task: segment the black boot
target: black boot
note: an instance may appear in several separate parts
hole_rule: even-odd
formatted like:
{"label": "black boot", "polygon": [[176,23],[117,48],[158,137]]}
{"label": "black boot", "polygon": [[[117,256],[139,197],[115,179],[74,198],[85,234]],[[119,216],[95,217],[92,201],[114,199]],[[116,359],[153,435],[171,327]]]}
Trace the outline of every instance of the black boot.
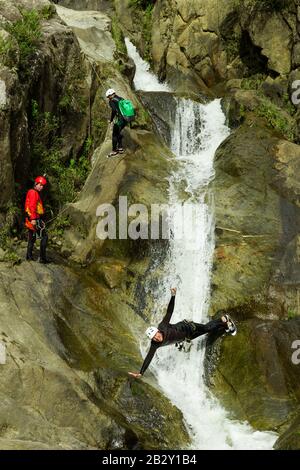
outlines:
{"label": "black boot", "polygon": [[52,262],[47,258],[39,258],[39,263],[44,264],[48,264]]}

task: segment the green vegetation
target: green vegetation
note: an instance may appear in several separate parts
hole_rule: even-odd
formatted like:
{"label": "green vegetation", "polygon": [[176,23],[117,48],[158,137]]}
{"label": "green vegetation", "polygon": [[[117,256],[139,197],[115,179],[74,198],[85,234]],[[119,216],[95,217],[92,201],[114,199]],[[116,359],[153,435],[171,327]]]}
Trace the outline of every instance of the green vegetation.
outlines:
{"label": "green vegetation", "polygon": [[264,97],[265,98],[261,98],[261,101],[259,105],[255,110],[258,116],[265,118],[270,126],[279,132],[285,137],[289,140],[293,141],[295,136],[295,120],[284,114],[283,110],[270,101],[269,99]]}
{"label": "green vegetation", "polygon": [[137,111],[137,115],[135,121],[133,121],[132,126],[134,129],[135,127],[144,129],[151,130],[152,122],[150,115],[146,109],[140,106],[139,106],[136,111]]}
{"label": "green vegetation", "polygon": [[16,44],[11,37],[7,37],[5,38],[0,36],[0,61],[6,66],[10,68],[14,66],[15,63],[17,63],[17,46]]}
{"label": "green vegetation", "polygon": [[297,317],[298,316],[296,312],[294,310],[290,309],[288,311],[288,319],[290,320]]}
{"label": "green vegetation", "polygon": [[32,145],[32,166],[34,169],[34,174],[39,173],[41,174],[46,173],[51,183],[50,198],[51,207],[54,213],[59,211],[65,204],[74,200],[85,181],[90,168],[89,154],[92,147],[93,142],[91,138],[87,138],[83,147],[81,155],[72,159],[67,162],[63,160],[61,152],[61,140],[58,136],[59,130],[59,119],[50,112],[40,113],[37,102],[32,100],[31,115],[32,124],[31,129],[32,133],[31,137]]}
{"label": "green vegetation", "polygon": [[86,71],[83,63],[80,59],[76,59],[74,63],[72,69],[67,72],[68,79],[68,83],[66,84],[63,96],[59,99],[59,106],[60,110],[64,111],[72,109],[77,112],[84,112],[85,108],[88,105],[86,97],[82,93],[82,84],[86,77]]}
{"label": "green vegetation", "polygon": [[151,48],[152,28],[152,19],[153,5],[149,4],[144,13],[143,19],[142,30],[145,47],[144,48],[144,60],[145,60],[150,63],[152,62]]}
{"label": "green vegetation", "polygon": [[17,233],[16,229],[12,227],[14,227],[18,218],[20,218],[20,208],[13,204],[7,206],[5,221],[0,225],[0,246],[5,252],[4,260],[9,261],[16,262],[19,258],[15,252],[14,242],[12,237]]}
{"label": "green vegetation", "polygon": [[119,25],[119,23],[115,15],[114,17],[113,15],[111,25],[112,31],[111,29],[112,36],[116,45],[117,51],[118,52],[127,55],[127,51],[124,39],[124,36],[122,31]]}
{"label": "green vegetation", "polygon": [[19,75],[22,80],[26,80],[30,71],[30,63],[39,46],[42,34],[41,27],[42,20],[51,18],[55,12],[55,8],[53,4],[42,8],[42,11],[32,10],[20,10],[21,18],[13,23],[6,22],[3,27],[9,33],[10,37],[6,38],[0,38],[0,57],[5,66],[12,67],[17,67]]}
{"label": "green vegetation", "polygon": [[41,18],[46,20],[50,19],[56,14],[56,10],[54,4],[49,4],[51,5],[45,5],[41,10],[39,13]]}
{"label": "green vegetation", "polygon": [[241,39],[241,35],[238,33],[234,33],[231,37],[227,39],[224,45],[227,53],[228,61],[231,62],[238,56],[239,56],[240,45]]}
{"label": "green vegetation", "polygon": [[144,0],[131,0],[129,4],[131,7],[135,9],[135,21],[141,25],[141,32],[143,41],[143,45],[140,49],[144,60],[150,63],[152,62],[151,49],[151,40],[152,22],[152,18],[153,8],[156,1]]}
{"label": "green vegetation", "polygon": [[13,23],[4,25],[6,30],[10,35],[12,39],[8,41],[9,45],[8,44],[9,51],[6,52],[6,57],[9,58],[9,63],[5,62],[7,66],[17,65],[20,78],[25,79],[27,78],[30,70],[29,64],[37,49],[41,38],[41,18],[39,13],[33,9],[29,11],[21,11],[22,18]]}
{"label": "green vegetation", "polygon": [[297,110],[296,106],[292,103],[292,100],[290,95],[288,94],[290,93],[285,93],[282,98],[283,99],[284,107],[288,113],[292,116],[293,116],[296,114]]}
{"label": "green vegetation", "polygon": [[[289,95],[287,92],[281,95],[279,105],[274,103],[271,99],[264,95],[262,85],[265,81],[267,77],[264,73],[258,73],[242,80],[242,89],[247,90],[255,90],[260,102],[259,106],[255,109],[255,112],[258,116],[263,117],[268,121],[269,126],[276,130],[289,140],[293,141],[295,138],[296,124],[294,115],[296,114],[296,108],[292,103]],[[241,114],[241,115],[245,116],[245,108]]]}
{"label": "green vegetation", "polygon": [[258,73],[242,80],[242,89],[247,90],[258,90],[262,87],[261,86],[266,79],[267,77],[266,75],[262,73]]}
{"label": "green vegetation", "polygon": [[65,229],[71,226],[71,223],[69,217],[64,215],[62,211],[56,218],[55,218],[53,223],[51,225],[51,238],[57,237],[61,237],[63,234]]}

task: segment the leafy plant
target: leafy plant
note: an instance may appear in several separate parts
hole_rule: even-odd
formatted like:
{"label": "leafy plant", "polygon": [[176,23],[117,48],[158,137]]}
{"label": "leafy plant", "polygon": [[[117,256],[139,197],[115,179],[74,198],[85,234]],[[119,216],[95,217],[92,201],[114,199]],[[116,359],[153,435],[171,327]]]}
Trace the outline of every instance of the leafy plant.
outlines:
{"label": "leafy plant", "polygon": [[266,79],[267,78],[265,74],[261,73],[258,73],[242,80],[242,88],[245,90],[259,90],[262,84]]}
{"label": "leafy plant", "polygon": [[69,227],[70,227],[71,223],[69,217],[64,215],[65,214],[61,213],[54,219],[54,221],[51,225],[51,233],[52,237],[59,237],[63,235],[65,229]]}
{"label": "leafy plant", "polygon": [[124,36],[119,24],[118,20],[116,16],[112,16],[111,29],[112,27],[111,33],[116,45],[117,51],[123,54],[127,55],[127,50],[124,39]]}
{"label": "leafy plant", "polygon": [[256,109],[257,114],[262,117],[266,119],[270,127],[271,127],[278,131],[282,134],[289,140],[293,141],[295,136],[295,121],[287,116],[283,114],[282,110],[268,99],[266,98],[262,98],[260,104]]}
{"label": "leafy plant", "polygon": [[56,14],[56,10],[54,5],[52,4],[48,5],[46,5],[41,9],[40,13],[40,17],[47,20],[51,18]]}
{"label": "leafy plant", "polygon": [[3,64],[8,67],[11,68],[17,63],[17,46],[16,44],[11,37],[3,38],[5,37],[0,37],[0,59]]}
{"label": "leafy plant", "polygon": [[288,319],[290,320],[298,316],[296,312],[294,310],[290,309],[288,309]]}
{"label": "leafy plant", "polygon": [[74,200],[85,181],[90,168],[89,154],[92,148],[93,141],[89,136],[85,141],[81,155],[73,158],[67,162],[63,160],[61,150],[61,140],[58,135],[59,131],[59,119],[50,112],[40,113],[37,102],[33,100],[31,107],[31,117],[32,123],[31,127],[32,157],[33,168],[35,173],[47,174],[51,183],[50,196],[51,208],[54,212],[58,212],[65,204]]}
{"label": "leafy plant", "polygon": [[83,62],[77,58],[72,67],[68,72],[67,77],[68,75],[67,83],[65,86],[64,95],[60,98],[59,102],[59,106],[61,110],[68,110],[72,109],[77,112],[83,112],[87,104],[86,98],[82,93],[82,83],[85,81],[86,73]]}
{"label": "leafy plant", "polygon": [[152,60],[151,52],[151,48],[152,28],[152,22],[153,4],[149,4],[146,9],[144,13],[142,26],[143,26],[142,30],[144,42],[145,43],[144,56],[144,60],[148,61],[150,64]]}
{"label": "leafy plant", "polygon": [[[22,78],[26,78],[29,72],[28,65],[38,47],[39,42],[41,38],[41,18],[39,13],[35,10],[20,10],[22,18],[13,23],[6,23],[5,28],[15,40],[18,46],[19,61],[18,66],[19,72]],[[11,41],[11,46],[13,49],[13,44]]]}
{"label": "leafy plant", "polygon": [[0,225],[0,247],[5,250],[12,251],[13,247],[12,237],[13,233],[13,226],[15,225],[17,217],[20,215],[20,209],[12,203],[7,206],[5,221]]}
{"label": "leafy plant", "polygon": [[12,23],[7,22],[3,26],[6,31],[10,34],[11,38],[0,38],[0,56],[5,65],[9,67],[17,66],[20,78],[24,80],[28,77],[30,70],[29,66],[30,62],[38,48],[42,36],[41,23],[42,19],[50,19],[55,13],[55,8],[53,4],[42,8],[41,11],[20,9],[21,18]]}
{"label": "leafy plant", "polygon": [[240,33],[234,33],[231,38],[226,39],[225,47],[227,54],[229,62],[233,61],[239,54],[240,47],[241,37]]}

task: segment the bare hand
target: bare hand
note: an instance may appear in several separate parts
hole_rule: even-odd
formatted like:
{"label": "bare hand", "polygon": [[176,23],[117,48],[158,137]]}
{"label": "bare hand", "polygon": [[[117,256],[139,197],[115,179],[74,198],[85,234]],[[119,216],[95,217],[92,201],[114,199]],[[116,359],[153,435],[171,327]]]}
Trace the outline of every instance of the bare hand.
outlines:
{"label": "bare hand", "polygon": [[170,289],[171,291],[171,295],[174,296],[176,295],[177,289],[178,288],[172,288]]}
{"label": "bare hand", "polygon": [[33,226],[36,226],[36,220],[32,220],[31,223]]}
{"label": "bare hand", "polygon": [[143,375],[139,373],[129,372],[127,373],[135,378],[139,378]]}

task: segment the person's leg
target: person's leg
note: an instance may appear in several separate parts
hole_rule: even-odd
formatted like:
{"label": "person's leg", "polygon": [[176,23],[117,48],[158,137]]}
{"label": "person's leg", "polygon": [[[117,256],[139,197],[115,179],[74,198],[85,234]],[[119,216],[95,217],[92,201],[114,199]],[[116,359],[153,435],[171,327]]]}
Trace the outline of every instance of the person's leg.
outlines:
{"label": "person's leg", "polygon": [[42,262],[46,262],[47,260],[46,251],[48,239],[48,236],[46,232],[44,232],[41,239],[40,246],[40,261]]}
{"label": "person's leg", "polygon": [[26,259],[28,260],[32,260],[33,258],[33,249],[36,238],[36,233],[32,230],[28,230],[28,241]]}
{"label": "person's leg", "polygon": [[117,151],[119,138],[119,127],[116,122],[113,127],[112,138],[112,151],[115,152]]}
{"label": "person's leg", "polygon": [[196,338],[207,333],[216,332],[216,331],[225,330],[227,326],[226,327],[226,322],[223,322],[222,319],[216,319],[218,320],[213,320],[205,324],[202,324],[191,322],[191,334],[189,337],[191,340]]}
{"label": "person's leg", "polygon": [[117,148],[123,150],[122,144],[123,134],[122,136],[122,131],[126,125],[126,121],[124,120],[122,120],[118,123],[119,131],[117,138]]}

